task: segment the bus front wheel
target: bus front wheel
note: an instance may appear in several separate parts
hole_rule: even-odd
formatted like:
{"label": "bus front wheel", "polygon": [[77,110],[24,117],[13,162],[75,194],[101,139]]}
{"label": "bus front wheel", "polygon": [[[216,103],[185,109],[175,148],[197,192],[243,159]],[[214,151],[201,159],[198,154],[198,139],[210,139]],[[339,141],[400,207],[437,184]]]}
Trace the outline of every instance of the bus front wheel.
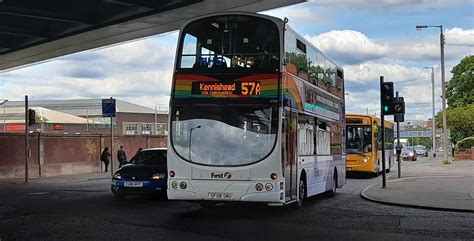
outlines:
{"label": "bus front wheel", "polygon": [[379,171],[380,163],[378,160],[377,164],[377,168],[375,170],[374,175],[373,173],[374,177],[378,177],[379,175]]}
{"label": "bus front wheel", "polygon": [[303,175],[300,179],[298,186],[299,192],[298,200],[297,201],[295,207],[298,209],[302,207],[304,198],[306,197],[306,182],[304,178],[304,176]]}

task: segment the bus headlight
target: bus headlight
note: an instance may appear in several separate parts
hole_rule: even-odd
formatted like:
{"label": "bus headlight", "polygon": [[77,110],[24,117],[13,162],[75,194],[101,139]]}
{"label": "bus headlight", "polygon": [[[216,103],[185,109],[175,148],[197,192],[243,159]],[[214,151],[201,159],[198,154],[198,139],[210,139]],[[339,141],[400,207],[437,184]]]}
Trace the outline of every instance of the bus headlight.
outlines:
{"label": "bus headlight", "polygon": [[258,191],[262,191],[264,187],[263,184],[259,183],[258,182],[255,186],[255,189]]}
{"label": "bus headlight", "polygon": [[277,179],[277,174],[276,173],[272,173],[271,176],[272,181],[273,180]]}
{"label": "bus headlight", "polygon": [[365,157],[363,160],[363,163],[367,163],[368,161],[367,157],[366,159]]}
{"label": "bus headlight", "polygon": [[273,185],[271,183],[267,183],[265,184],[265,188],[267,191],[271,191],[273,189]]}
{"label": "bus headlight", "polygon": [[171,184],[171,185],[173,189],[177,189],[178,187],[178,182],[177,181],[173,181]]}
{"label": "bus headlight", "polygon": [[181,189],[186,189],[187,187],[187,183],[183,181],[182,181],[179,186],[180,186]]}

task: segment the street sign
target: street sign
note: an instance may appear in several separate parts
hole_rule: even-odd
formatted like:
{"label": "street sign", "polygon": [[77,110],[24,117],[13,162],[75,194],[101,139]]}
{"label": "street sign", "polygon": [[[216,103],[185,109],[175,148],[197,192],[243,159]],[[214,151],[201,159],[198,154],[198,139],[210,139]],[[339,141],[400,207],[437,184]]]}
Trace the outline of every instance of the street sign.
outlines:
{"label": "street sign", "polygon": [[116,100],[112,98],[108,99],[102,99],[102,116],[105,117],[116,117]]}

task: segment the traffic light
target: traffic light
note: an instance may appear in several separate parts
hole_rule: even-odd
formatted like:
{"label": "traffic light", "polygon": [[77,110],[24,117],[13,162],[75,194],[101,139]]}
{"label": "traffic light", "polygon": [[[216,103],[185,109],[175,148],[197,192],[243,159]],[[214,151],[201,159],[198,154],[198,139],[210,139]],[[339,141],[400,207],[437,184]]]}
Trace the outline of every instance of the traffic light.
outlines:
{"label": "traffic light", "polygon": [[381,107],[382,114],[387,115],[393,115],[394,111],[393,109],[394,91],[393,82],[385,82],[381,83]]}
{"label": "traffic light", "polygon": [[396,97],[395,99],[394,97],[393,108],[394,114],[405,114],[405,106],[404,97]]}
{"label": "traffic light", "polygon": [[35,123],[35,110],[32,109],[28,109],[28,126],[32,126],[35,125],[36,121]]}
{"label": "traffic light", "polygon": [[393,105],[394,115],[394,121],[397,122],[404,122],[405,106],[404,98],[402,97],[396,97],[395,96]]}

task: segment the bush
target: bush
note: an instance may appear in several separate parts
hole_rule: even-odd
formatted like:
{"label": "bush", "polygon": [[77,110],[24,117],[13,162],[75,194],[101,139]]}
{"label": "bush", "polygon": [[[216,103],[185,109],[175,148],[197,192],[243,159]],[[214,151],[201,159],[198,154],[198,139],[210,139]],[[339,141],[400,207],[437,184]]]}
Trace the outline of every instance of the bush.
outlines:
{"label": "bush", "polygon": [[456,150],[459,151],[463,151],[470,150],[474,145],[474,136],[472,137],[468,137],[461,140],[456,144]]}

